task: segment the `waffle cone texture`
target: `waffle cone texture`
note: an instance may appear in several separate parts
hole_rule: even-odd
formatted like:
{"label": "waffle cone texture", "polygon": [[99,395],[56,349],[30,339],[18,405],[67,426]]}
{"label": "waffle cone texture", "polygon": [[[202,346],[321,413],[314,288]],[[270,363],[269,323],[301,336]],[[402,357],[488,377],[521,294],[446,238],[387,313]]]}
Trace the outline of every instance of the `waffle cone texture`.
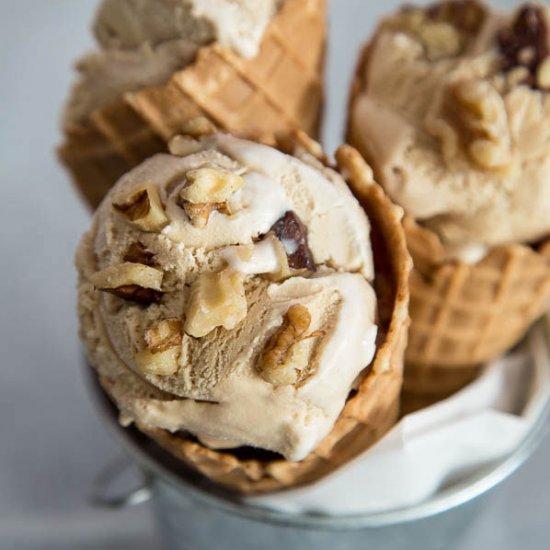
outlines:
{"label": "waffle cone texture", "polygon": [[[492,248],[486,257],[473,265],[446,258],[444,247],[438,235],[406,216],[404,224],[407,243],[414,265],[410,280],[410,306],[411,324],[407,349],[403,391],[403,408],[407,412],[419,409],[451,395],[475,379],[480,373],[482,364],[496,358],[509,350],[521,340],[531,325],[547,309],[550,296],[550,239],[536,246],[514,244]],[[365,86],[364,77],[369,57],[369,44],[362,52],[351,89],[347,139],[349,143],[359,148],[362,154],[376,169],[369,152],[358,146],[361,142],[354,133],[354,126],[351,122],[354,104]]]}
{"label": "waffle cone texture", "polygon": [[[408,311],[409,296],[408,281],[412,263],[406,248],[401,209],[392,204],[381,188],[372,179],[372,172],[356,150],[344,145],[337,152],[338,167],[366,211],[372,226],[372,239],[376,273],[375,288],[378,299],[380,323],[376,354],[371,365],[365,368],[360,384],[350,395],[332,431],[310,455],[300,462],[292,462],[277,458],[264,459],[261,451],[249,450],[245,459],[240,452],[212,450],[179,432],[174,434],[162,429],[152,429],[138,424],[138,428],[170,453],[211,480],[231,490],[244,494],[258,494],[277,491],[313,482],[333,471],[371,446],[394,425],[399,415],[404,353],[409,322]],[[108,394],[109,380],[99,379]]]}
{"label": "waffle cone texture", "polygon": [[126,172],[154,154],[165,151],[168,140],[180,132],[185,123],[199,116],[208,117],[219,129],[273,145],[277,132],[302,129],[314,137],[318,135],[323,103],[323,81],[326,34],[326,0],[285,0],[268,27],[263,38],[259,54],[254,59],[244,59],[230,49],[214,44],[200,49],[194,63],[174,73],[167,83],[124,94],[117,102],[94,112],[85,123],[65,129],[65,140],[57,153],[68,170],[80,192],[91,207],[95,208],[115,182]]}

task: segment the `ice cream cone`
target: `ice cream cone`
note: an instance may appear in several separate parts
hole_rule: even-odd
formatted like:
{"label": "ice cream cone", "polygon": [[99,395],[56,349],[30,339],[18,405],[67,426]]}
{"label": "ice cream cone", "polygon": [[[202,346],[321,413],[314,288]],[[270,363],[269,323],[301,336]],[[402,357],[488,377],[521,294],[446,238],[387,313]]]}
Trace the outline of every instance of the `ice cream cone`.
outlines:
{"label": "ice cream cone", "polygon": [[[379,304],[380,325],[379,340],[376,355],[370,367],[365,372],[356,390],[352,392],[332,431],[305,460],[299,462],[260,458],[262,453],[251,450],[245,458],[238,452],[212,450],[185,436],[158,429],[152,430],[142,425],[137,426],[165,449],[212,480],[240,493],[255,494],[280,490],[312,482],[334,470],[368,448],[390,429],[398,417],[402,379],[402,360],[407,338],[408,316],[408,279],[411,263],[402,229],[402,211],[391,203],[380,187],[372,179],[372,173],[357,151],[347,145],[337,151],[337,165],[366,211],[372,224],[372,239],[376,273],[375,285]],[[298,139],[298,146],[315,156],[315,150],[307,151],[309,141],[302,134]],[[109,392],[108,381],[103,381],[105,389]]]}
{"label": "ice cream cone", "polygon": [[166,84],[127,93],[112,105],[95,111],[84,124],[67,128],[64,143],[59,150],[59,156],[70,172],[78,188],[91,207],[97,206],[109,188],[127,171],[155,153],[165,151],[167,141],[181,130],[184,123],[198,116],[208,117],[221,129],[273,144],[275,132],[302,128],[314,137],[318,135],[323,97],[323,77],[326,30],[325,13],[325,0],[286,0],[266,30],[259,53],[254,59],[244,59],[231,50],[216,44],[201,48],[194,63],[175,73]]}
{"label": "ice cream cone", "polygon": [[[407,243],[414,265],[410,281],[411,303],[410,307],[411,323],[406,358],[403,392],[403,411],[410,412],[434,403],[455,393],[477,377],[482,364],[495,358],[509,350],[523,337],[534,320],[544,312],[550,297],[550,240],[538,246],[515,244],[492,248],[484,259],[474,264],[448,259],[441,241],[436,233],[418,224],[407,216],[404,223]],[[350,95],[347,141],[358,148],[376,170],[376,164],[358,134],[358,124],[352,120],[353,107],[364,89],[366,69],[369,59],[371,42],[361,53]]]}
{"label": "ice cream cone", "polygon": [[411,279],[411,313],[412,323],[406,357],[405,393],[444,397],[453,393],[475,378],[478,365],[493,359],[513,347],[524,335],[532,323],[547,308],[550,295],[550,241],[536,248],[518,244],[493,249],[484,259],[472,266],[456,260],[445,260],[443,247],[434,233],[407,219],[405,225],[408,245],[415,264]]}

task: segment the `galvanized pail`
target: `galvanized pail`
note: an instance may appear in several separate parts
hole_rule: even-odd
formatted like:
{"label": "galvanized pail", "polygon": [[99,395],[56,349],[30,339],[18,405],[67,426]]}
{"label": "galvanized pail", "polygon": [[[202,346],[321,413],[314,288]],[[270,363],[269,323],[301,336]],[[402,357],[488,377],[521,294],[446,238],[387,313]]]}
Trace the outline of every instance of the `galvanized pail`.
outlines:
{"label": "galvanized pail", "polygon": [[[169,550],[346,550],[356,549],[395,550],[418,548],[425,550],[452,549],[462,536],[478,510],[489,496],[488,491],[510,475],[532,454],[545,434],[550,414],[550,402],[546,400],[529,432],[512,454],[439,493],[429,500],[407,508],[361,515],[332,517],[317,515],[283,513],[253,506],[215,486],[187,468],[162,450],[135,429],[122,429],[117,422],[117,414],[92,374],[90,383],[98,408],[111,430],[143,474],[143,486],[120,497],[107,497],[108,487],[113,479],[104,478],[93,499],[100,505],[114,507],[136,504],[147,500],[151,502],[165,548]],[[550,351],[547,322],[541,321],[533,330],[530,337],[543,344],[543,357],[550,370]],[[532,360],[541,360],[540,345],[538,357]]]}

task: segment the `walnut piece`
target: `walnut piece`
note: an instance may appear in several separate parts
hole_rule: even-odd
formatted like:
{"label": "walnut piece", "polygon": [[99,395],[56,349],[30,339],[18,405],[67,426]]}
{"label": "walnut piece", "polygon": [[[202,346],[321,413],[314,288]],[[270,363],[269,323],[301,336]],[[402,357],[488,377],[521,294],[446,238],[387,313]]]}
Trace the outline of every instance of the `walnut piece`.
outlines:
{"label": "walnut piece", "polygon": [[146,232],[155,232],[159,231],[168,224],[168,219],[164,211],[156,186],[151,183],[146,183],[136,190],[132,190],[129,194],[119,198],[116,202],[113,202],[113,208],[136,226]]}
{"label": "walnut piece", "polygon": [[329,165],[329,160],[325,153],[321,144],[310,137],[307,133],[302,130],[295,130],[291,132],[285,131],[276,133],[275,137],[278,149],[286,154],[298,157],[306,153],[312,156],[324,165]]}
{"label": "walnut piece", "polygon": [[514,158],[506,108],[502,96],[492,84],[483,80],[462,80],[451,84],[447,89],[441,109],[435,117],[431,117],[426,120],[426,129],[440,141],[443,155],[447,162],[451,164],[461,149],[476,169],[489,170],[508,170],[513,166]]}
{"label": "walnut piece", "polygon": [[411,35],[421,43],[424,48],[427,57],[430,61],[434,61],[458,55],[463,50],[463,43],[462,38],[458,30],[452,24],[442,21],[432,21],[428,16],[424,10],[414,8],[405,10],[394,19],[392,26]]}
{"label": "walnut piece", "polygon": [[155,254],[149,251],[140,241],[132,243],[128,248],[123,258],[125,262],[136,263],[142,264],[147,266],[154,267],[158,265]]}
{"label": "walnut piece", "polygon": [[203,337],[219,326],[229,330],[234,329],[247,315],[247,306],[242,275],[229,269],[218,272],[202,273],[193,284],[191,288],[184,329],[186,333],[196,338]]}
{"label": "walnut piece", "polygon": [[482,169],[502,169],[509,165],[512,159],[511,142],[509,132],[506,108],[502,97],[495,88],[485,81],[462,81],[456,84],[451,91],[456,101],[457,114],[461,118],[462,134],[467,140],[467,149],[470,156]]}
{"label": "walnut piece", "polygon": [[182,324],[180,319],[168,319],[162,321],[148,329],[145,334],[146,347],[135,355],[136,366],[142,373],[155,375],[166,376],[175,374],[179,367],[178,361],[180,356],[183,333],[182,332]]}
{"label": "walnut piece", "polygon": [[413,36],[423,45],[428,59],[434,61],[457,56],[463,53],[472,39],[479,31],[485,19],[486,11],[482,4],[474,0],[452,1],[440,2],[425,9],[413,7],[406,7],[395,17],[389,21],[390,27],[405,31]]}
{"label": "walnut piece", "polygon": [[446,0],[428,7],[427,14],[430,19],[451,24],[462,32],[476,34],[481,28],[485,20],[487,13],[486,9],[481,3],[476,0]]}
{"label": "walnut piece", "polygon": [[163,351],[155,352],[145,349],[137,353],[135,357],[135,362],[137,367],[142,373],[151,375],[166,376],[174,375],[177,371],[179,367],[179,361],[181,350],[177,347],[172,347]]}
{"label": "walnut piece", "polygon": [[214,134],[216,131],[216,127],[210,120],[205,117],[197,117],[190,120],[183,124],[182,129],[182,134],[190,136],[194,138],[199,138],[205,136]]}
{"label": "walnut piece", "polygon": [[188,135],[176,135],[169,141],[168,145],[168,149],[171,155],[177,156],[184,157],[198,152],[202,150],[203,148],[200,142],[196,139]]}
{"label": "walnut piece", "polygon": [[184,210],[187,215],[190,219],[192,225],[198,228],[204,228],[208,223],[211,213],[215,211],[222,211],[223,204],[210,203],[194,204],[179,200],[178,203]]}
{"label": "walnut piece", "polygon": [[290,385],[297,383],[303,370],[308,366],[309,357],[303,341],[310,337],[306,335],[311,323],[311,316],[308,309],[300,304],[295,304],[289,308],[283,320],[283,324],[270,338],[257,363],[257,370],[262,378],[275,386]]}
{"label": "walnut piece", "polygon": [[181,198],[186,201],[194,204],[209,203],[221,203],[225,202],[238,190],[244,185],[244,180],[241,175],[214,165],[210,164],[187,172],[186,177],[188,184],[180,193]]}
{"label": "walnut piece", "polygon": [[442,22],[427,22],[414,31],[415,33],[425,47],[427,56],[429,60],[434,61],[445,58],[457,56],[462,50],[462,41],[459,33],[453,26],[448,23]]}
{"label": "walnut piece", "polygon": [[92,275],[90,279],[92,284],[98,289],[104,292],[110,293],[126,300],[142,304],[158,303],[161,299],[163,295],[162,289],[163,272],[157,269],[139,263],[123,262],[125,263],[109,267]]}
{"label": "walnut piece", "polygon": [[227,200],[245,184],[241,175],[211,164],[208,164],[197,169],[191,170],[186,174],[187,185],[181,190],[177,201],[189,217],[193,225],[200,228],[206,226],[212,212],[217,211],[228,214]]}
{"label": "walnut piece", "polygon": [[182,337],[182,320],[175,318],[164,320],[153,326],[148,329],[145,334],[145,339],[148,349],[154,353],[168,349],[168,348],[181,345]]}

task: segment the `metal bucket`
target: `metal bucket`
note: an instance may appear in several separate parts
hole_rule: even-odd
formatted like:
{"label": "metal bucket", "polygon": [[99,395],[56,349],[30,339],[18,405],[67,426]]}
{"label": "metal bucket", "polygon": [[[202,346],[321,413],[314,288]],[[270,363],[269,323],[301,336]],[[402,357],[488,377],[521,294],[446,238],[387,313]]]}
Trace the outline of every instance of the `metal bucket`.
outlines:
{"label": "metal bucket", "polygon": [[[253,506],[224,491],[187,468],[181,463],[166,453],[135,429],[123,429],[118,426],[116,410],[104,395],[95,378],[90,375],[90,383],[100,410],[108,425],[144,476],[143,486],[120,497],[107,497],[106,492],[113,479],[111,475],[104,478],[97,488],[94,501],[102,506],[117,507],[134,504],[150,500],[156,517],[160,535],[167,550],[324,550],[347,550],[354,549],[399,550],[420,547],[424,550],[451,549],[458,542],[486,499],[490,497],[487,493],[519,467],[535,450],[545,434],[550,414],[550,401],[546,401],[530,431],[514,452],[505,459],[486,467],[467,480],[446,489],[427,501],[408,507],[387,512],[361,515],[331,517],[319,515],[283,513]],[[533,330],[531,337],[545,343],[544,358],[550,367],[550,352],[547,325],[541,321]]]}

